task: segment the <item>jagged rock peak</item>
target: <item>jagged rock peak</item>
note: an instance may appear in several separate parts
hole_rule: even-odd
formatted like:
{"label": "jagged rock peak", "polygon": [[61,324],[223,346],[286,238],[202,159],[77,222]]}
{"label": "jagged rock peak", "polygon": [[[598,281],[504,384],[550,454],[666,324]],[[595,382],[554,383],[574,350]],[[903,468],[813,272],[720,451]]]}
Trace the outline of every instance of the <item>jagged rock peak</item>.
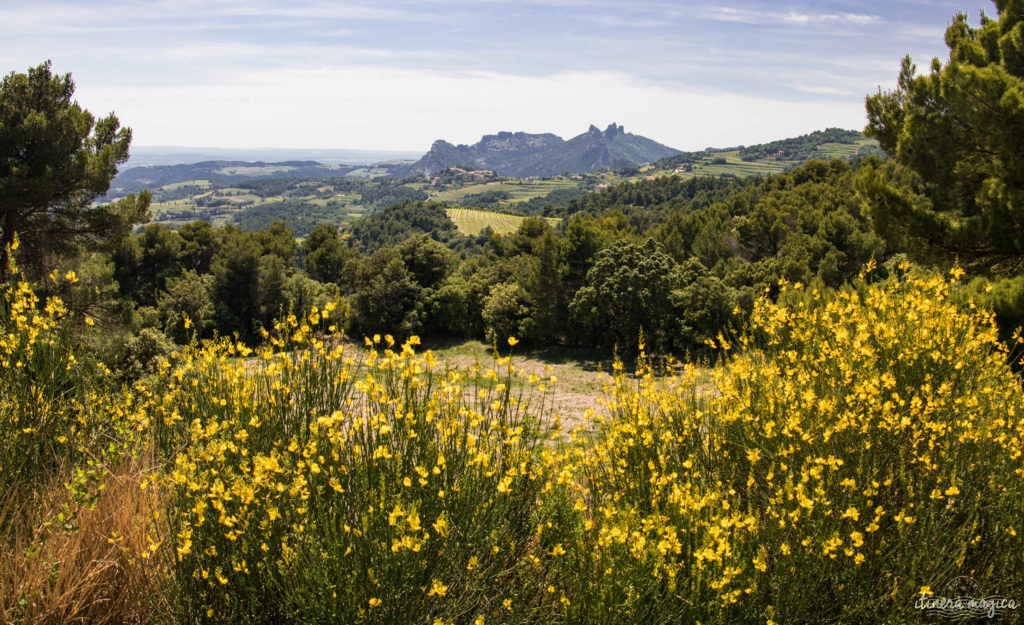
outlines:
{"label": "jagged rock peak", "polygon": [[613,121],[606,129],[603,134],[606,139],[612,139],[616,136],[625,134],[624,127],[618,126]]}
{"label": "jagged rock peak", "polygon": [[616,123],[612,123],[602,130],[592,123],[587,131],[567,141],[551,133],[535,134],[503,130],[494,134],[484,135],[480,141],[470,146],[463,145],[455,146],[443,140],[438,140],[427,154],[407,170],[410,175],[431,175],[445,168],[465,164],[493,171],[505,176],[518,177],[551,176],[562,172],[585,173],[603,167],[613,168],[652,162],[679,152],[642,136],[629,135],[629,140],[619,139],[627,133]]}

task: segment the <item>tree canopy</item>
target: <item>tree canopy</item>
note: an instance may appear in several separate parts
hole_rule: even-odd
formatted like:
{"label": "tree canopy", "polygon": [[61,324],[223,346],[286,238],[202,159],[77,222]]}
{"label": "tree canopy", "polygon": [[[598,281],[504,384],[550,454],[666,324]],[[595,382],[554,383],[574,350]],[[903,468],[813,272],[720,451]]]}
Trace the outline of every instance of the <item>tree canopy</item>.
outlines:
{"label": "tree canopy", "polygon": [[0,257],[0,276],[7,268],[7,246],[19,239],[18,257],[24,266],[37,272],[46,270],[54,260],[87,245],[128,234],[132,225],[146,217],[150,196],[146,192],[127,197],[115,203],[98,205],[93,202],[106,193],[119,165],[128,160],[131,130],[121,127],[114,113],[97,120],[73,100],[74,84],[70,75],[52,75],[50,62],[46,62],[23,73],[11,73],[4,77],[0,89]]}
{"label": "tree canopy", "polygon": [[934,58],[928,73],[919,76],[909,56],[902,61],[897,89],[867,97],[868,126],[865,133],[878,140],[882,148],[919,177],[917,192],[900,189],[874,175],[865,174],[860,190],[871,210],[877,229],[895,244],[924,261],[956,261],[971,270],[1017,273],[1024,262],[1024,161],[1020,157],[1024,134],[1024,0],[997,0],[998,19],[982,15],[980,27],[971,27],[965,14],[956,15],[945,36],[950,53],[946,64]]}

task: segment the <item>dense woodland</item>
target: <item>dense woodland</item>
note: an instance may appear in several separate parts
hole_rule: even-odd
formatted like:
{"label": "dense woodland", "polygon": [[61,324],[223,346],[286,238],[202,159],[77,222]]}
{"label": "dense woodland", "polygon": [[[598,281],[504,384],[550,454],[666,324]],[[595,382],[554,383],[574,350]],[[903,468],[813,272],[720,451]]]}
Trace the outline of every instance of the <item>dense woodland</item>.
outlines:
{"label": "dense woodland", "polygon": [[[910,197],[925,190],[921,181],[896,161],[872,157],[855,161],[813,161],[790,172],[763,178],[728,179],[667,177],[622,184],[574,199],[544,212],[564,217],[557,229],[539,217],[526,218],[517,233],[460,235],[441,204],[394,194],[408,188],[383,184],[369,201],[382,207],[341,230],[305,214],[299,233],[274,218],[270,207],[247,213],[242,227],[197,221],[173,229],[157,223],[80,256],[58,258],[61,272],[74,267],[84,287],[72,302],[104,327],[102,351],[110,363],[137,373],[151,357],[170,350],[173,343],[235,334],[255,346],[263,329],[286,314],[342,295],[348,307],[347,331],[355,336],[391,333],[398,337],[479,338],[498,344],[511,335],[532,346],[581,346],[629,353],[643,336],[650,349],[679,356],[700,354],[709,339],[741,329],[757,297],[783,280],[823,289],[836,288],[856,277],[870,260],[880,266],[874,277],[885,278],[890,260],[916,249],[877,230],[862,192],[866,184],[884,184]],[[983,291],[988,282],[983,273],[975,294],[994,305],[1007,327],[1022,320],[1017,284],[1012,277],[991,294]],[[266,193],[285,193],[297,183],[288,179],[257,179],[237,186]],[[150,351],[137,353],[141,342]]]}
{"label": "dense woodland", "polygon": [[[92,254],[76,268],[81,279],[102,294],[80,305],[126,344],[110,343],[110,358],[138,367],[133,350],[140,334],[163,351],[194,336],[201,339],[234,334],[255,345],[260,339],[259,330],[289,312],[342,295],[348,306],[347,330],[355,336],[391,333],[397,337],[478,338],[498,344],[511,335],[532,346],[581,346],[630,353],[643,335],[650,349],[679,356],[700,354],[709,339],[741,329],[757,298],[783,280],[829,290],[853,280],[870,260],[879,266],[873,277],[885,278],[892,258],[913,250],[878,233],[863,197],[863,185],[884,183],[910,196],[921,191],[921,182],[896,162],[873,157],[856,161],[813,161],[793,171],[761,179],[666,178],[622,184],[577,198],[550,212],[564,217],[557,229],[539,217],[527,218],[515,234],[460,235],[441,203],[407,199],[372,213],[343,230],[308,220],[301,245],[283,222],[267,219],[265,228],[213,227],[202,220],[174,229],[155,223]],[[1008,327],[1022,318],[1012,278],[993,295],[984,291],[984,276],[974,294],[993,304]],[[240,185],[278,190],[290,182],[265,178]],[[182,327],[186,316],[192,324],[190,333]]]}

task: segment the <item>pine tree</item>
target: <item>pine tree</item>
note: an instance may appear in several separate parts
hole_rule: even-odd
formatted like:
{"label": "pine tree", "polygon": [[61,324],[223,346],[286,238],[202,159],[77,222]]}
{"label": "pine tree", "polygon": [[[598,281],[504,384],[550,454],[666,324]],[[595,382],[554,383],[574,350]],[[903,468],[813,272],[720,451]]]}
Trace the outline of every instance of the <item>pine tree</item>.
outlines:
{"label": "pine tree", "polygon": [[859,191],[871,211],[877,230],[896,246],[907,250],[920,261],[944,264],[958,263],[970,271],[998,276],[1018,275],[1024,267],[1024,120],[1024,0],[997,0],[998,20],[982,15],[980,27],[970,27],[966,14],[958,14],[945,33],[950,55],[945,64],[934,58],[929,73],[919,76],[909,56],[902,61],[897,90],[870,95],[866,101],[869,123],[864,133],[879,140],[882,148],[917,176],[898,186],[890,179],[869,171],[859,180]]}
{"label": "pine tree", "polygon": [[132,225],[144,220],[151,199],[148,193],[127,197],[118,202],[99,205],[94,202],[106,194],[119,165],[128,160],[131,129],[121,127],[113,113],[98,120],[72,100],[74,86],[70,74],[53,76],[50,63],[46,62],[23,73],[9,73],[0,84],[0,277],[7,271],[7,247],[19,238],[18,259],[26,269],[44,272],[56,261],[79,250],[129,233]]}

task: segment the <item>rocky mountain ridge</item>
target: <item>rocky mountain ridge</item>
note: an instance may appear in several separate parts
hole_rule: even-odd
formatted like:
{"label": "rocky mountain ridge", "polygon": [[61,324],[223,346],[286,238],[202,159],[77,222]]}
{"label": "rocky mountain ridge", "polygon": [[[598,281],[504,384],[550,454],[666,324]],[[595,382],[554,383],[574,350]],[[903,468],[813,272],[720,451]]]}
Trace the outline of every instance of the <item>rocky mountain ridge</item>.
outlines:
{"label": "rocky mountain ridge", "polygon": [[604,167],[619,168],[651,162],[680,152],[645,137],[625,132],[623,127],[612,122],[604,131],[593,125],[587,131],[567,141],[551,133],[537,134],[504,131],[493,135],[486,135],[473,145],[455,145],[443,140],[435,141],[429,152],[407,170],[406,174],[430,176],[448,167],[466,166],[494,171],[500,175],[515,177],[545,177],[564,173],[587,173]]}

